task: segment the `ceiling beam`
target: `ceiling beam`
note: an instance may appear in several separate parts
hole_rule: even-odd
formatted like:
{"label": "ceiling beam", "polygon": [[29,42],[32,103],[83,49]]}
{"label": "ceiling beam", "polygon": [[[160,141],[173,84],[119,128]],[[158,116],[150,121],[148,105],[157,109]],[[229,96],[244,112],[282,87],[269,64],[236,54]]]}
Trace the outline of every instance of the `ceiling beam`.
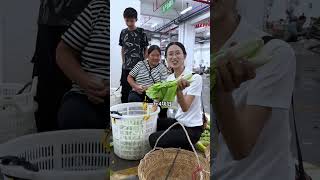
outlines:
{"label": "ceiling beam", "polygon": [[160,18],[168,20],[172,20],[172,18],[160,16],[161,15],[149,14],[145,13],[141,13],[141,15],[145,16],[149,16],[153,17]]}
{"label": "ceiling beam", "polygon": [[191,20],[191,24],[195,24],[203,20],[210,18],[210,11],[207,12]]}

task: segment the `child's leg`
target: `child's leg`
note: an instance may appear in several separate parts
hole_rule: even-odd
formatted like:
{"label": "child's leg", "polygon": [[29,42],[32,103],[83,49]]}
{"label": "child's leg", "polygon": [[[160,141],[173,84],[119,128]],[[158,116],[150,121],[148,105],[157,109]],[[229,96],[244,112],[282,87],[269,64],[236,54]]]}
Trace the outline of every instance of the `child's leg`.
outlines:
{"label": "child's leg", "polygon": [[132,88],[131,87],[127,80],[127,78],[129,74],[130,70],[128,70],[122,69],[121,80],[121,87],[122,85],[121,94],[121,102],[123,103],[127,103],[128,101],[129,92],[130,92]]}

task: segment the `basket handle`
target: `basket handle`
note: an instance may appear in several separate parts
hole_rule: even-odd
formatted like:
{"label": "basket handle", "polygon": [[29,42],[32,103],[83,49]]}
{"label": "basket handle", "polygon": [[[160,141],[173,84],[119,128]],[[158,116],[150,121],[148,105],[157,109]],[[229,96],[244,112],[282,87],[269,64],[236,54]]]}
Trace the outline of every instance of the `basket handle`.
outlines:
{"label": "basket handle", "polygon": [[[201,167],[200,162],[199,156],[198,155],[195,149],[185,128],[180,122],[175,122],[177,123],[172,124],[167,130],[163,132],[159,138],[157,140],[155,144],[153,149],[146,154],[146,156],[149,155],[149,154],[157,149],[161,149],[156,147],[158,146],[157,145],[160,139],[170,130],[175,126],[179,124],[181,126],[185,133],[189,143],[190,144],[195,155],[197,159],[198,167]],[[207,172],[205,173],[209,173],[204,170],[201,170],[200,173],[200,179],[203,179],[203,176],[202,171]]]}
{"label": "basket handle", "polygon": [[31,94],[34,96],[36,96],[37,90],[38,78],[39,77],[35,76],[32,81]]}

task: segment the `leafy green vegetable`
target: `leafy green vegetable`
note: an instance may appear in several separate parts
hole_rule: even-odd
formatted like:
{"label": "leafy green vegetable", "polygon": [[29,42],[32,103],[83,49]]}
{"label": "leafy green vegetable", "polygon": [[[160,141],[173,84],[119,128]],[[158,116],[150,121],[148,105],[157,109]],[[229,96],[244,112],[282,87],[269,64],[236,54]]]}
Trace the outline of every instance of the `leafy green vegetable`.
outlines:
{"label": "leafy green vegetable", "polygon": [[[261,50],[264,45],[264,41],[261,39],[254,39],[256,40],[252,40],[239,44],[238,44],[225,50],[219,52],[215,55],[211,55],[211,72],[210,76],[211,80],[211,92],[214,93],[216,88],[216,69],[217,61],[224,58],[229,55],[232,55],[234,58],[239,59],[245,59],[252,63],[257,68],[265,64],[271,60],[271,56],[268,56],[261,54]],[[211,102],[214,102],[214,94],[212,94],[211,97]]]}
{"label": "leafy green vegetable", "polygon": [[[177,80],[158,82],[160,83],[156,83],[150,87],[146,90],[146,95],[150,98],[154,100],[156,100],[160,102],[173,102],[175,98],[177,89],[177,83],[179,79],[175,79]],[[183,76],[184,79],[190,82],[191,82],[192,74],[187,75]]]}

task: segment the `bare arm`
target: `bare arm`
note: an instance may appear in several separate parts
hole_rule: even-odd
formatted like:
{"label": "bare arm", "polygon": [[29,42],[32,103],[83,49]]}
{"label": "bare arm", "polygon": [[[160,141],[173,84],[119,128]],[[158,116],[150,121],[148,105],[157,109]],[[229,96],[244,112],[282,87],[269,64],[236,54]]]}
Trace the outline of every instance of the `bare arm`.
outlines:
{"label": "bare arm", "polygon": [[128,75],[127,80],[130,85],[132,88],[137,88],[135,87],[139,86],[135,81],[133,77],[130,75]]}
{"label": "bare arm", "polygon": [[87,74],[81,67],[79,61],[79,56],[78,52],[74,50],[63,42],[61,40],[57,48],[56,59],[56,61],[61,70],[64,72],[67,77],[81,86],[84,86],[84,82],[89,81],[89,78]]}
{"label": "bare arm", "polygon": [[178,81],[177,96],[177,101],[179,104],[183,112],[185,112],[189,111],[191,105],[195,97],[194,95],[183,95],[183,89],[190,86],[190,84],[187,80],[183,79],[181,79]]}
{"label": "bare arm", "polygon": [[217,97],[216,112],[217,110],[217,118],[220,128],[222,134],[231,153],[236,160],[240,160],[247,157],[250,153],[255,145],[262,130],[266,122],[269,118],[271,114],[271,108],[267,107],[247,105],[241,108],[235,106],[231,93],[224,94],[219,94]]}
{"label": "bare arm", "polygon": [[84,71],[80,65],[79,60],[79,54],[74,50],[67,45],[62,41],[58,45],[57,49],[56,60],[58,65],[68,78],[75,82],[77,84],[82,88],[85,90],[90,101],[94,103],[101,103],[105,100],[101,97],[105,97],[107,94],[107,89],[110,87],[105,87],[105,85],[100,84],[95,81]]}
{"label": "bare arm", "polygon": [[179,104],[183,112],[187,112],[189,109],[193,101],[195,96],[188,95],[184,96],[186,95],[183,95],[182,91],[178,90],[177,93],[177,101]]}
{"label": "bare arm", "polygon": [[218,62],[216,78],[217,82],[217,86],[215,94],[216,99],[215,103],[217,118],[220,128],[222,134],[230,152],[235,160],[240,160],[246,158],[251,152],[255,145],[266,122],[269,118],[271,113],[271,108],[263,107],[262,106],[242,105],[236,106],[232,94],[233,90],[240,86],[241,83],[254,78],[255,76],[255,70],[251,64],[240,64],[235,59],[231,59],[228,61],[220,61]]}

